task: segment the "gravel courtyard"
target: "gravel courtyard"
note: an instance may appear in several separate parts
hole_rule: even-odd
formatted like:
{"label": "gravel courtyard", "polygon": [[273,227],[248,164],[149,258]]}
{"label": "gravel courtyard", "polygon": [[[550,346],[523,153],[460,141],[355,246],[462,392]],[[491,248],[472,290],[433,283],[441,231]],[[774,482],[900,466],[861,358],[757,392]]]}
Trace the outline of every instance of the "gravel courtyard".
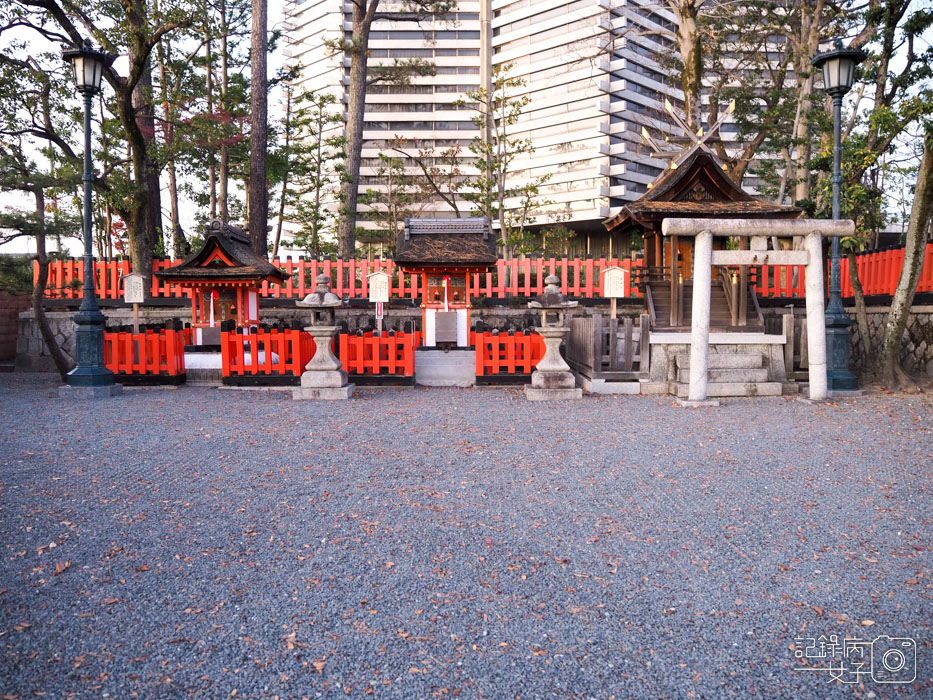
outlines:
{"label": "gravel courtyard", "polygon": [[[683,409],[657,397],[591,397],[556,405],[528,404],[518,389],[372,389],[345,403],[295,402],[284,393],[193,388],[127,391],[120,397],[88,403],[58,401],[53,375],[0,374],[0,698],[312,698],[319,697],[446,698],[770,698],[933,697],[930,471],[933,463],[933,404],[930,397],[874,393],[856,400],[812,406],[784,398],[730,400],[718,409]],[[856,684],[833,683],[827,658],[796,659],[798,653],[832,634],[869,641],[881,636],[916,640],[916,681],[880,684],[864,673]]]}

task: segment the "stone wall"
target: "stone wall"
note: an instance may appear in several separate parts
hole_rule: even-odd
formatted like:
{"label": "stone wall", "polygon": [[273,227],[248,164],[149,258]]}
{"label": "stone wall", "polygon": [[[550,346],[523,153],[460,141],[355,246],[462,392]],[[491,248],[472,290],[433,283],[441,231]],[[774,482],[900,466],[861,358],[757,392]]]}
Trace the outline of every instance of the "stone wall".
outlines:
{"label": "stone wall", "polygon": [[[56,371],[31,309],[19,314],[19,330],[16,348],[16,369],[29,371]],[[538,314],[525,307],[478,307],[471,310],[472,321],[482,320],[488,328],[502,331],[526,329],[537,324]],[[74,360],[74,324],[72,320],[75,309],[46,311],[53,334],[68,358]],[[296,320],[304,324],[309,323],[309,310],[296,307],[260,308],[260,322],[271,325],[281,322],[289,324]],[[337,320],[346,322],[351,332],[375,327],[374,309],[364,307],[346,307],[337,310]],[[422,310],[416,306],[386,308],[383,326],[385,330],[402,330],[406,321],[414,321],[420,329]],[[187,307],[152,307],[140,309],[140,323],[161,324],[176,317],[184,322],[191,320]],[[132,324],[132,312],[130,308],[103,308],[108,327]],[[618,317],[630,316],[636,319],[641,312],[641,306],[619,306]],[[608,313],[608,306],[580,307],[578,314]]]}
{"label": "stone wall", "polygon": [[27,293],[20,293],[16,294],[0,290],[0,364],[7,364],[14,360],[17,348],[17,340],[19,328],[18,319],[19,313],[31,306],[31,295]]}
{"label": "stone wall", "polygon": [[[901,358],[902,366],[908,374],[933,376],[933,305],[914,306],[908,318]],[[871,346],[873,352],[877,354],[880,350],[887,309],[883,307],[868,307],[867,311]],[[853,367],[861,367],[864,362],[860,330],[854,322],[851,331],[851,363]],[[854,320],[855,316],[854,309],[847,309]]]}
{"label": "stone wall", "polygon": [[[901,359],[902,366],[909,374],[933,376],[933,305],[914,305],[909,313]],[[850,369],[856,372],[863,367],[865,359],[861,348],[861,335],[857,325],[854,306],[845,308],[853,322],[850,328]],[[877,353],[880,349],[884,325],[888,307],[875,306],[866,308],[870,330],[870,335],[873,351]],[[806,318],[805,308],[774,307],[763,309],[767,332],[781,333],[781,316],[791,312],[798,318]]]}

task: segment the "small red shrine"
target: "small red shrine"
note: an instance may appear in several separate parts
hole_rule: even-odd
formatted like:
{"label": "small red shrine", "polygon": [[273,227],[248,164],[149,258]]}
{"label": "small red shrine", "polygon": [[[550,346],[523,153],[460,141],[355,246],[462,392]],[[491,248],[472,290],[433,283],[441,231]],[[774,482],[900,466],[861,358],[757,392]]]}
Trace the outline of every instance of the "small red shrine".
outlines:
{"label": "small red shrine", "polygon": [[469,274],[489,271],[497,262],[496,242],[491,233],[488,219],[484,217],[470,218],[406,219],[404,231],[399,237],[396,246],[395,260],[404,272],[422,276],[422,315],[423,343],[425,347],[468,347],[471,303],[468,281]]}
{"label": "small red shrine", "polygon": [[279,284],[289,276],[272,263],[252,252],[248,235],[237,227],[215,220],[206,227],[204,245],[179,264],[165,270],[153,273],[162,281],[176,284],[191,290],[192,310],[192,326],[195,330],[195,345],[211,345],[220,343],[220,323],[234,319],[238,327],[259,324],[259,291],[264,281]]}

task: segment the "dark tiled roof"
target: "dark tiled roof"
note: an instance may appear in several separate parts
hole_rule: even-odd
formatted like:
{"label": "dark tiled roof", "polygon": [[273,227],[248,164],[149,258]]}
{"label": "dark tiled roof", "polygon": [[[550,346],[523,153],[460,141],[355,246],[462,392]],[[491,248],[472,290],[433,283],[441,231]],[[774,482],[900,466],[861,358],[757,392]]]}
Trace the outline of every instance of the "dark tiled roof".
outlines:
{"label": "dark tiled roof", "polygon": [[716,155],[703,148],[695,146],[675,161],[678,166],[668,168],[652,185],[650,189],[636,200],[625,205],[619,213],[603,222],[606,229],[610,231],[644,223],[649,220],[657,221],[667,216],[709,217],[796,218],[802,213],[799,208],[773,203],[750,195],[728,177]]}
{"label": "dark tiled roof", "polygon": [[[248,235],[242,230],[234,226],[215,220],[208,225],[205,232],[206,238],[202,247],[176,266],[154,273],[162,281],[183,283],[194,279],[203,280],[230,281],[240,280],[253,281],[282,281],[288,278],[287,274],[275,265],[252,252]],[[203,264],[218,249],[230,260],[234,263],[233,267],[220,264]]]}
{"label": "dark tiled roof", "polygon": [[402,264],[429,265],[492,266],[497,262],[496,240],[490,230],[488,219],[483,218],[407,219],[404,233],[397,239],[395,261]]}
{"label": "dark tiled roof", "polygon": [[634,215],[641,213],[647,214],[658,213],[680,216],[727,216],[731,215],[740,216],[772,214],[777,215],[799,214],[799,209],[765,201],[752,200],[750,201],[704,202],[683,201],[679,202],[660,202],[638,201],[628,204],[623,208]]}

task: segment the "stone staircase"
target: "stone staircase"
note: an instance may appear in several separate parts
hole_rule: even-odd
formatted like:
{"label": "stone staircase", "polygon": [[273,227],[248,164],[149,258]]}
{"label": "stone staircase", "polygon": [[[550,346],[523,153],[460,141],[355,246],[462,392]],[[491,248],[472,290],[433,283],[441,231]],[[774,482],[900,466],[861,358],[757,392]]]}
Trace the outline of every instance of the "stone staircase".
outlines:
{"label": "stone staircase", "polygon": [[[709,353],[708,358],[708,381],[707,396],[714,397],[780,396],[782,392],[782,383],[775,381],[769,381],[769,370],[764,365],[764,359],[760,353],[734,354],[721,354]],[[680,398],[687,398],[689,388],[689,354],[679,354],[675,357],[677,381],[670,383],[671,393]]]}
{"label": "stone staircase", "polygon": [[[710,307],[710,329],[735,330],[746,332],[764,332],[764,327],[759,322],[753,301],[749,300],[745,325],[733,327],[725,292],[719,280],[714,280],[711,286]],[[661,330],[670,330],[671,291],[669,281],[657,282],[649,282],[656,319],[654,328]],[[693,288],[692,280],[685,280],[683,288],[683,325],[679,328],[689,328],[691,324]]]}
{"label": "stone staircase", "polygon": [[419,349],[415,352],[415,383],[420,385],[436,387],[450,386],[461,387],[473,387],[476,382],[476,355],[474,350],[452,349],[448,351],[431,349]]}

